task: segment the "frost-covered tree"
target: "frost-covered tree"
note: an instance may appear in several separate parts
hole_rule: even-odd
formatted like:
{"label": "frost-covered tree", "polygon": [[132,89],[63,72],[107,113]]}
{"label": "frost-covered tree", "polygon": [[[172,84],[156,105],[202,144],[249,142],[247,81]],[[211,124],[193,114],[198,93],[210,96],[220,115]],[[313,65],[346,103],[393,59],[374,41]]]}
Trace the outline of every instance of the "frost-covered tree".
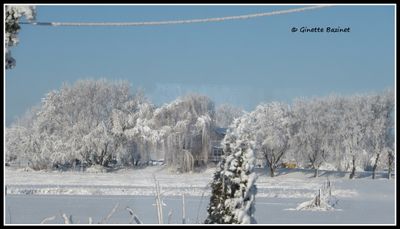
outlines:
{"label": "frost-covered tree", "polygon": [[189,169],[206,164],[208,160],[208,156],[211,149],[211,132],[215,125],[215,110],[214,103],[208,97],[194,94],[181,97],[174,101],[159,108],[154,111],[153,122],[154,127],[158,129],[162,138],[162,147],[165,153],[165,159],[168,165],[184,172],[190,171]]}
{"label": "frost-covered tree", "polygon": [[147,100],[141,91],[138,91],[129,101],[125,102],[121,108],[113,110],[112,117],[112,132],[117,139],[122,148],[118,151],[117,156],[121,164],[128,165],[137,165],[141,161],[148,161],[151,157],[150,153],[155,150],[155,147],[162,141],[159,131],[153,124],[152,118],[155,107]]}
{"label": "frost-covered tree", "polygon": [[103,121],[99,125],[83,138],[83,147],[86,152],[92,152],[89,154],[85,154],[86,158],[84,160],[90,164],[95,164],[103,166],[108,166],[112,159],[113,154],[116,150],[116,145],[114,137],[110,131],[106,126],[105,122]]}
{"label": "frost-covered tree", "polygon": [[368,112],[369,116],[369,124],[366,129],[366,141],[367,149],[374,158],[372,170],[372,177],[374,180],[376,171],[381,155],[384,155],[391,151],[393,133],[391,133],[392,128],[394,125],[392,116],[394,111],[394,95],[392,90],[388,90],[383,93],[370,96],[368,98],[370,106],[369,107],[370,111]]}
{"label": "frost-covered tree", "polygon": [[130,99],[130,88],[128,83],[124,82],[117,82],[113,83],[105,80],[100,80],[96,81],[90,80],[81,80],[71,86],[66,84],[58,91],[53,91],[47,94],[43,102],[41,111],[38,113],[37,126],[41,134],[56,137],[64,143],[69,149],[69,153],[72,154],[70,158],[74,158],[89,165],[96,164],[106,164],[101,160],[92,160],[90,159],[104,153],[98,151],[104,151],[104,141],[105,135],[103,135],[101,141],[87,140],[93,138],[101,138],[98,134],[107,132],[109,138],[115,139],[108,133],[111,129],[111,116],[113,110],[119,108],[122,104]]}
{"label": "frost-covered tree", "polygon": [[212,195],[208,209],[209,214],[205,222],[206,223],[233,224],[243,224],[256,223],[254,216],[255,208],[255,197],[257,190],[255,183],[256,175],[254,171],[255,157],[253,151],[254,143],[251,139],[249,129],[246,124],[247,120],[245,118],[235,120],[233,130],[227,134],[223,141],[225,157],[221,163],[224,166],[217,169],[212,186]]}
{"label": "frost-covered tree", "polygon": [[328,135],[329,139],[329,154],[327,159],[327,163],[331,163],[337,170],[342,171],[348,171],[350,166],[349,161],[350,161],[349,156],[346,152],[347,147],[344,143],[344,133],[342,128],[348,128],[349,126],[343,124],[346,120],[346,113],[350,113],[347,106],[349,98],[335,95],[332,95],[321,99],[325,100],[324,104],[326,113],[324,115],[324,121],[329,125],[327,125],[330,130]]}
{"label": "frost-covered tree", "polygon": [[6,156],[5,159],[7,163],[15,161],[18,159],[19,159],[19,161],[24,153],[26,141],[25,143],[28,132],[27,134],[27,130],[28,131],[26,127],[16,125],[12,125],[12,126],[6,129],[5,140],[5,152]]}
{"label": "frost-covered tree", "polygon": [[293,147],[301,153],[315,172],[313,177],[317,177],[320,166],[325,162],[332,150],[332,131],[334,131],[327,115],[329,111],[324,100],[320,99],[306,100],[299,99],[294,102],[293,109],[293,113],[296,131],[292,140]]}
{"label": "frost-covered tree", "polygon": [[19,22],[22,17],[24,17],[28,20],[31,21],[35,20],[36,14],[36,7],[31,5],[5,5],[5,32],[6,32],[4,37],[5,41],[5,48],[6,56],[5,63],[6,69],[10,69],[15,67],[16,62],[11,53],[10,48],[17,45],[19,40],[18,39],[18,35],[20,28]]}
{"label": "frost-covered tree", "polygon": [[113,134],[124,136],[129,142],[134,143],[136,155],[145,160],[156,157],[158,159],[164,158],[167,165],[181,172],[186,172],[191,171],[197,166],[206,165],[211,146],[211,132],[215,125],[215,110],[213,102],[207,97],[199,95],[187,95],[160,107],[156,108],[148,102],[140,99],[140,96],[136,96],[137,100],[130,100],[125,107],[114,111],[112,120],[113,124]]}
{"label": "frost-covered tree", "polygon": [[370,122],[368,118],[369,112],[368,104],[368,100],[365,96],[358,95],[350,97],[346,100],[343,107],[342,117],[340,121],[340,127],[337,132],[341,133],[339,137],[344,147],[345,153],[345,161],[351,160],[351,172],[349,176],[350,179],[354,178],[357,165],[358,164],[357,161],[361,159],[362,153],[365,148],[366,129]]}
{"label": "frost-covered tree", "polygon": [[272,102],[272,103],[260,105],[254,111],[249,114],[249,124],[253,132],[257,150],[265,159],[270,172],[271,177],[275,177],[275,171],[281,161],[281,160],[289,148],[289,141],[291,136],[292,126],[291,114],[288,108],[288,106],[282,103]]}
{"label": "frost-covered tree", "polygon": [[5,133],[5,146],[6,162],[12,162],[17,161],[20,165],[28,162],[28,158],[29,153],[34,152],[34,149],[38,149],[38,147],[34,147],[34,141],[37,137],[35,132],[33,131],[33,127],[36,117],[36,113],[41,108],[35,106],[30,109],[22,116],[18,118],[12,123],[10,127],[6,128]]}
{"label": "frost-covered tree", "polygon": [[11,124],[11,127],[7,128],[5,134],[6,140],[5,145],[6,162],[14,162],[22,166],[28,166],[36,170],[43,169],[50,167],[49,157],[43,157],[41,153],[43,146],[41,143],[40,135],[35,129],[30,126],[24,125],[18,122]]}
{"label": "frost-covered tree", "polygon": [[72,85],[65,84],[60,90],[55,90],[50,92],[43,98],[41,106],[36,110],[32,120],[28,126],[19,126],[17,130],[29,133],[25,144],[20,144],[18,152],[25,152],[24,157],[31,167],[35,169],[43,169],[62,166],[68,167],[77,163],[81,163],[89,165],[97,164],[107,166],[119,148],[118,139],[111,131],[112,127],[111,118],[113,110],[118,109],[131,99],[130,88],[126,82],[110,82],[103,80],[81,80]]}
{"label": "frost-covered tree", "polygon": [[233,106],[229,104],[222,104],[218,106],[216,110],[216,125],[219,127],[227,127],[232,124],[233,120],[243,115],[244,114],[243,110]]}

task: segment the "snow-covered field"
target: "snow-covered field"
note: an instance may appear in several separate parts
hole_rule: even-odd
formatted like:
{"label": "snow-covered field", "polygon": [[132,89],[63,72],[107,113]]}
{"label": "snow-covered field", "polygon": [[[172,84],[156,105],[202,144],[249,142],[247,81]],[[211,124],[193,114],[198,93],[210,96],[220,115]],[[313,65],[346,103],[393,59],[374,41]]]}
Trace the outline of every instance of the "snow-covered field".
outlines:
{"label": "snow-covered field", "polygon": [[[168,213],[172,209],[171,223],[181,223],[182,199],[181,194],[186,195],[187,215],[187,222],[192,223],[202,222],[205,218],[210,190],[208,185],[213,176],[214,168],[210,168],[201,173],[181,174],[173,173],[163,166],[156,166],[143,169],[124,169],[108,173],[56,172],[58,171],[45,172],[27,171],[6,166],[5,172],[6,196],[6,223],[39,223],[46,217],[57,215],[53,223],[61,223],[60,211],[74,216],[76,222],[87,223],[89,216],[93,218],[93,222],[97,223],[110,212],[116,203],[120,204],[119,210],[114,214],[108,223],[128,223],[130,218],[128,212],[124,208],[128,206],[135,209],[137,215],[146,223],[157,223],[156,211],[154,205],[154,176],[160,184],[162,194],[166,204],[164,211],[164,222],[168,222]],[[395,224],[395,181],[386,179],[378,173],[378,179],[372,180],[368,173],[359,173],[357,179],[349,180],[348,174],[335,172],[321,171],[319,178],[312,178],[313,171],[296,169],[288,170],[279,170],[277,176],[272,178],[265,174],[264,170],[257,170],[259,176],[256,182],[258,190],[256,197],[256,218],[258,223],[271,224]],[[320,188],[325,184],[328,178],[332,185],[332,193],[339,201],[334,211],[300,211],[294,210],[299,204],[314,197]]]}

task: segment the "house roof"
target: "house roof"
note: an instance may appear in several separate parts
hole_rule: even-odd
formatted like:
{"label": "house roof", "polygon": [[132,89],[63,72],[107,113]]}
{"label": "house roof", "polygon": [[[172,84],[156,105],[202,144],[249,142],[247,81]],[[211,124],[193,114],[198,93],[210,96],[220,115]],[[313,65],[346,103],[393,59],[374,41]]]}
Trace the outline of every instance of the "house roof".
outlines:
{"label": "house roof", "polygon": [[227,131],[228,128],[224,128],[218,127],[216,129],[215,127],[215,132],[218,134],[222,135],[226,135]]}

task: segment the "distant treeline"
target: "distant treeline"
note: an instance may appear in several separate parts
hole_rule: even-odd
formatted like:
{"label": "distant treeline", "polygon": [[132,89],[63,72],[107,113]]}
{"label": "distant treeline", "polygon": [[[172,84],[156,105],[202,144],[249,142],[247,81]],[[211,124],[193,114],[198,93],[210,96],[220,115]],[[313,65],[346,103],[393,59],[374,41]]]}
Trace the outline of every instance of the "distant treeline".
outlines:
{"label": "distant treeline", "polygon": [[32,109],[6,129],[6,162],[27,165],[36,170],[98,165],[107,167],[116,166],[136,166],[152,159],[162,159],[169,166],[181,172],[186,172],[207,164],[212,145],[216,138],[214,130],[218,127],[230,127],[226,139],[245,133],[252,142],[256,155],[264,159],[273,176],[276,167],[283,161],[294,161],[298,166],[311,167],[317,170],[325,163],[341,171],[354,170],[358,168],[375,170],[378,166],[389,168],[388,160],[393,156],[394,144],[394,95],[392,90],[387,90],[381,93],[349,96],[333,96],[310,99],[296,99],[291,106],[276,102],[259,105],[255,110],[249,113],[226,104],[216,108],[214,102],[205,96],[193,94],[184,96],[160,107],[154,106],[141,91],[132,92],[128,82],[121,81],[115,82],[103,80],[81,80],[72,85],[64,84],[60,89],[49,92],[42,100],[41,105]]}

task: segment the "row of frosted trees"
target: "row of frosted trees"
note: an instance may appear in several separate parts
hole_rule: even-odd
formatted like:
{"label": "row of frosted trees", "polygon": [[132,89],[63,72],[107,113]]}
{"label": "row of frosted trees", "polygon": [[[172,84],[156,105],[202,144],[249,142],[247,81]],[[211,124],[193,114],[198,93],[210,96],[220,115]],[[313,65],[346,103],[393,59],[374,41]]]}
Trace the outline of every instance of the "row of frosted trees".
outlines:
{"label": "row of frosted trees", "polygon": [[58,90],[49,92],[42,101],[41,105],[32,109],[6,129],[6,161],[27,164],[35,170],[82,165],[89,166],[93,165],[110,166],[114,164],[125,166],[138,165],[151,159],[162,159],[170,166],[182,172],[190,171],[207,163],[216,126],[225,127],[230,124],[229,133],[247,130],[255,156],[265,161],[271,175],[274,176],[276,168],[284,161],[294,161],[298,166],[314,168],[316,177],[320,167],[330,165],[332,169],[351,172],[353,178],[357,169],[370,170],[374,171],[378,168],[386,168],[391,172],[394,161],[394,96],[391,90],[373,94],[349,96],[333,96],[311,99],[297,99],[290,105],[275,102],[258,105],[254,111],[247,113],[228,105],[221,106],[216,109],[213,102],[208,97],[197,95],[188,95],[159,107],[154,106],[140,91],[132,93],[128,82],[111,82],[103,80],[81,80],[72,85],[65,84]]}
{"label": "row of frosted trees", "polygon": [[195,95],[189,95],[157,108],[146,99],[140,91],[132,95],[128,82],[111,82],[104,80],[81,80],[72,85],[64,84],[60,90],[49,92],[42,101],[41,105],[33,109],[6,129],[6,161],[26,164],[36,170],[60,167],[68,168],[79,165],[90,166],[94,165],[109,166],[116,163],[124,166],[137,165],[151,159],[164,159],[168,165],[184,172],[193,170],[196,165],[206,164],[210,145],[211,130],[215,124],[215,110],[213,102],[205,96]]}
{"label": "row of frosted trees", "polygon": [[[255,142],[254,149],[258,158],[264,159],[272,177],[275,175],[276,168],[281,165],[281,161],[291,161],[302,167],[308,167],[315,170],[315,176],[318,176],[318,171],[322,166],[339,171],[351,171],[350,178],[354,177],[356,170],[372,170],[374,179],[376,168],[388,169],[389,175],[393,169],[394,155],[394,95],[392,89],[380,93],[363,95],[345,96],[331,96],[320,98],[295,100],[291,106],[281,103],[274,102],[260,105],[253,111],[242,116],[237,122],[245,123],[240,128],[249,128],[251,133],[251,141]],[[239,128],[232,124],[231,129]]]}

